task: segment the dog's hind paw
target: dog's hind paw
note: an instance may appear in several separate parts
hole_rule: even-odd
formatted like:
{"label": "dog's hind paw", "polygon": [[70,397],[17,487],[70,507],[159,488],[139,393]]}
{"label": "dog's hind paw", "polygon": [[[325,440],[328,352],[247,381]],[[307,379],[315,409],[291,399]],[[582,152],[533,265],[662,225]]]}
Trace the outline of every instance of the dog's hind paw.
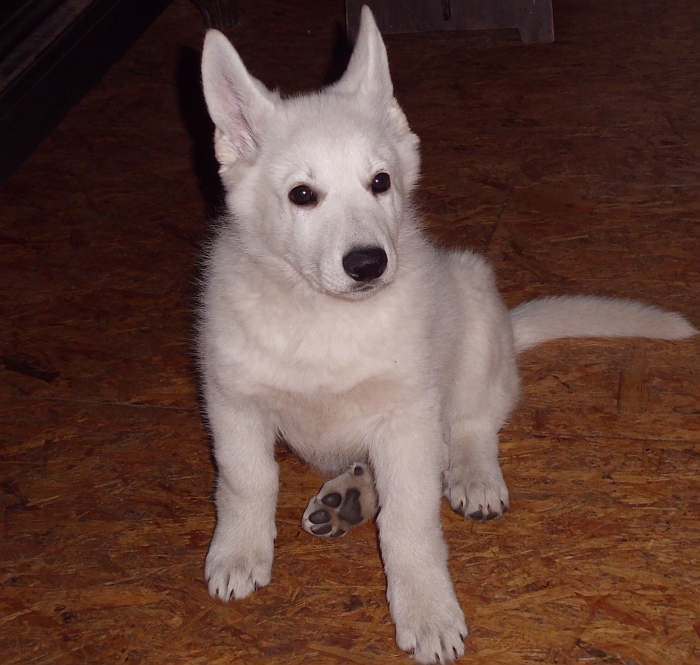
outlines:
{"label": "dog's hind paw", "polygon": [[309,502],[302,519],[302,527],[309,533],[317,537],[332,538],[342,537],[350,530],[373,518],[377,512],[377,497],[371,472],[367,465],[355,462],[341,475],[325,483],[318,494]]}
{"label": "dog's hind paw", "polygon": [[478,520],[488,520],[502,516],[509,509],[509,495],[508,490],[499,467],[485,469],[463,466],[457,466],[449,469],[445,473],[446,488],[445,495],[450,502],[452,509],[463,516]]}

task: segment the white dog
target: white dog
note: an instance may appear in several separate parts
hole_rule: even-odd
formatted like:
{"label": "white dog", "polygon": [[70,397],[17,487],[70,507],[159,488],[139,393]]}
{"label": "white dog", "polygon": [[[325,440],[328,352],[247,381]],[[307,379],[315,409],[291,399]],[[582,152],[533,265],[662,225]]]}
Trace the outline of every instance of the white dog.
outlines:
{"label": "white dog", "polygon": [[440,252],[425,239],[410,199],[419,175],[418,141],[394,97],[384,44],[369,9],[364,7],[355,51],[341,80],[320,92],[284,99],[248,74],[236,51],[221,33],[211,30],[205,40],[202,68],[205,98],[215,126],[215,148],[229,208],[207,257],[199,346],[206,406],[219,474],[216,496],[217,524],[205,565],[210,594],[225,601],[244,597],[271,580],[278,476],[273,450],[280,433],[301,457],[329,474],[345,473],[325,485],[304,514],[304,528],[319,536],[337,537],[376,513],[397,644],[422,663],[448,662],[462,655],[467,628],[449,576],[439,514],[442,493],[459,513],[484,519],[501,515],[510,503],[498,460],[498,432],[519,397],[516,352],[542,341],[565,336],[643,336],[678,340],[697,332],[680,315],[626,301],[581,297],[550,298],[533,301],[508,312],[497,292],[493,274],[485,260],[470,252]]}

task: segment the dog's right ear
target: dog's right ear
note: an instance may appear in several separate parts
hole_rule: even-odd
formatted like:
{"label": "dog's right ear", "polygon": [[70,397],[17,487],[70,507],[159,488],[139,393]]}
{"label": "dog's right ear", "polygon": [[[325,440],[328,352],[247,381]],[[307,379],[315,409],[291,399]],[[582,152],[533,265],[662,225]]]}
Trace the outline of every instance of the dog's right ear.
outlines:
{"label": "dog's right ear", "polygon": [[202,61],[202,76],[204,95],[210,116],[215,125],[215,153],[223,172],[236,161],[253,157],[258,147],[263,125],[274,109],[275,95],[260,82],[249,74],[238,54],[227,38],[221,32],[212,29],[207,32],[204,43]]}

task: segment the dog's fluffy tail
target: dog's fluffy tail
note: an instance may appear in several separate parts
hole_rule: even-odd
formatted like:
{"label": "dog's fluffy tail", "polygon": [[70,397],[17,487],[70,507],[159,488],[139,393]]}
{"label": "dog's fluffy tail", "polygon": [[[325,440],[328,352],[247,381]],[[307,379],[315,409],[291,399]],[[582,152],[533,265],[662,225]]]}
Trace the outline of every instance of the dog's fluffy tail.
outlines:
{"label": "dog's fluffy tail", "polygon": [[656,307],[629,300],[584,296],[558,296],[536,299],[522,304],[511,311],[516,351],[520,352],[548,340],[567,337],[642,337],[672,340],[688,338],[699,332],[679,313],[665,311]]}

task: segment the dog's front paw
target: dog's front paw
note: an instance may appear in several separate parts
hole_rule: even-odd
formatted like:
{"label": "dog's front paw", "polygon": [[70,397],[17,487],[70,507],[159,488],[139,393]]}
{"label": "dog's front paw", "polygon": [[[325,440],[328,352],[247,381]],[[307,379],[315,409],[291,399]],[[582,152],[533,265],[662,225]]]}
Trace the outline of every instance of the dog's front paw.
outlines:
{"label": "dog's front paw", "polygon": [[242,599],[270,582],[274,547],[274,534],[234,537],[230,534],[223,533],[221,529],[217,528],[206,558],[205,575],[210,595],[227,602],[233,598]]}
{"label": "dog's front paw", "polygon": [[509,493],[500,469],[497,464],[493,467],[463,466],[452,467],[445,472],[446,489],[445,494],[449,500],[453,510],[458,513],[479,520],[487,520],[499,517],[509,509]]}
{"label": "dog's front paw", "polygon": [[421,596],[414,587],[410,592],[394,592],[390,602],[396,626],[396,640],[399,647],[403,650],[413,654],[416,661],[423,664],[442,663],[451,663],[464,655],[464,641],[468,633],[463,613],[452,592],[446,594],[441,598],[433,590]]}

